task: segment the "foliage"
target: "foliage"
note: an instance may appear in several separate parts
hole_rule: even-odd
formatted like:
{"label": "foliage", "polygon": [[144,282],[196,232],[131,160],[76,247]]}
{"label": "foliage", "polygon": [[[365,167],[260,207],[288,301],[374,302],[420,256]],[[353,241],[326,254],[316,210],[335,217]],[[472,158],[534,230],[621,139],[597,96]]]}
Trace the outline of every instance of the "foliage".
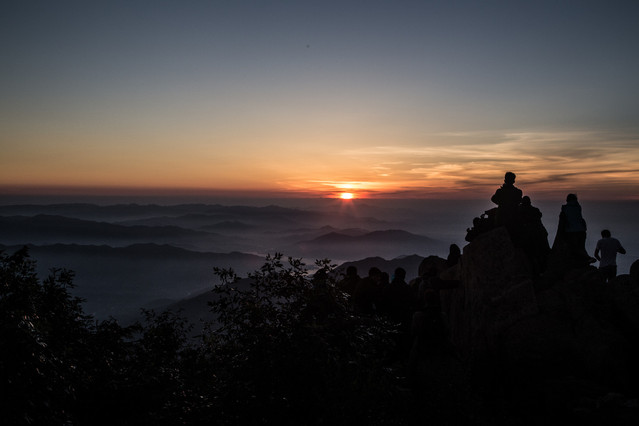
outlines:
{"label": "foliage", "polygon": [[221,400],[219,408],[230,423],[374,423],[387,422],[398,414],[395,407],[402,406],[389,368],[385,368],[384,361],[392,347],[391,326],[379,318],[358,316],[350,308],[347,296],[336,288],[333,267],[327,259],[316,263],[318,270],[311,279],[301,260],[289,258],[286,266],[280,254],[276,254],[258,271],[249,275],[250,287],[241,290],[233,271],[215,270],[225,284],[214,288],[216,299],[209,304],[218,317],[219,328],[210,334],[210,347],[217,362],[223,367],[218,382]]}
{"label": "foliage", "polygon": [[24,249],[10,255],[0,252],[0,378],[3,424],[92,425],[138,425],[273,423],[402,423],[400,412],[405,406],[385,359],[392,346],[390,325],[378,318],[359,316],[352,311],[347,297],[336,288],[332,264],[327,260],[317,262],[317,271],[312,276],[300,260],[290,259],[285,266],[280,254],[270,257],[262,268],[249,276],[250,286],[242,287],[231,270],[215,270],[225,283],[213,289],[211,308],[218,316],[217,324],[197,340],[190,336],[191,326],[176,313],[143,311],[143,322],[124,327],[113,319],[99,322],[82,312],[82,300],[72,295],[73,272],[56,268],[41,282],[36,275],[34,263]]}
{"label": "foliage", "polygon": [[72,286],[73,273],[65,270],[52,270],[51,275],[41,283],[36,276],[34,262],[29,259],[25,248],[11,255],[0,254],[0,373],[3,390],[2,400],[10,408],[2,414],[8,424],[35,423],[63,423],[77,393],[74,385],[81,373],[78,368],[84,354],[82,344],[88,330],[89,318],[83,315],[80,305],[81,300],[70,295],[69,290]]}
{"label": "foliage", "polygon": [[2,388],[3,422],[14,425],[25,424],[158,424],[157,419],[178,418],[176,406],[181,405],[179,389],[184,384],[180,375],[182,354],[186,352],[186,325],[169,312],[157,316],[151,312],[146,312],[146,323],[123,327],[114,320],[96,322],[82,311],[81,300],[71,295],[73,275],[71,271],[55,269],[41,283],[35,271],[35,262],[29,258],[27,250],[23,249],[11,255],[0,252],[0,381]]}

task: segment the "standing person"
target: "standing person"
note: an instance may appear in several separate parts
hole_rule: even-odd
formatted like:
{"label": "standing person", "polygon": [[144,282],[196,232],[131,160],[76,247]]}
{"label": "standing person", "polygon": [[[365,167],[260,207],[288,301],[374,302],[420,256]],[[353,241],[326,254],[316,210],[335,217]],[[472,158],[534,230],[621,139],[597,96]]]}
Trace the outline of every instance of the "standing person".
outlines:
{"label": "standing person", "polygon": [[346,269],[346,273],[343,279],[338,282],[338,288],[351,296],[353,295],[361,278],[358,274],[358,270],[355,266],[351,265]]}
{"label": "standing person", "polygon": [[576,195],[571,193],[567,195],[566,204],[562,205],[559,223],[559,227],[565,238],[569,254],[573,258],[579,263],[594,263],[596,260],[588,255],[585,246],[587,226],[582,214],[582,210]]}
{"label": "standing person", "polygon": [[380,295],[383,287],[383,273],[378,267],[371,267],[369,270],[368,276],[360,280],[352,296],[352,301],[356,310],[364,314],[373,314],[378,312]]}
{"label": "standing person", "polygon": [[504,184],[496,190],[495,194],[491,197],[491,201],[498,205],[496,221],[496,226],[505,226],[508,230],[512,239],[515,235],[517,226],[517,216],[518,208],[522,199],[522,190],[514,186],[516,175],[512,172],[506,172],[504,178]]}
{"label": "standing person", "polygon": [[626,251],[621,244],[616,238],[611,237],[611,232],[606,229],[601,231],[602,238],[597,242],[594,254],[595,257],[600,263],[599,269],[602,273],[606,281],[609,282],[617,276],[617,270],[616,257],[617,253],[626,254]]}

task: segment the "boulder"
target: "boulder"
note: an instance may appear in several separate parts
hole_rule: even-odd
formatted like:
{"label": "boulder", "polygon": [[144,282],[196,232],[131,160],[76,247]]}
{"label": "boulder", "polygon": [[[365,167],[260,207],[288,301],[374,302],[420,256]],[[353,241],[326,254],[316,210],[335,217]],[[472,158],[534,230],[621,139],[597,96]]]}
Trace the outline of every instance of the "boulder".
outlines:
{"label": "boulder", "polygon": [[[620,276],[607,285],[595,267],[563,265],[561,274],[539,285],[543,278],[533,279],[524,251],[513,245],[505,228],[497,228],[477,236],[463,251],[459,288],[440,291],[442,307],[449,320],[452,340],[472,377],[474,390],[487,400],[505,402],[508,407],[537,417],[560,413],[570,416],[571,410],[579,410],[584,401],[595,401],[587,407],[600,415],[601,402],[611,393],[622,395],[615,401],[626,401],[629,395],[639,395],[639,368],[635,367],[639,354],[639,283],[636,276],[639,272],[639,264],[634,268],[635,275]],[[639,420],[639,413],[636,409],[632,414]],[[564,392],[569,388],[572,394]]]}
{"label": "boulder", "polygon": [[525,317],[535,314],[538,310],[532,282],[524,253],[514,247],[507,231],[503,226],[479,235],[471,244],[464,247],[461,265],[461,288],[449,291],[443,290],[442,298],[445,302],[445,309],[451,325],[451,334],[453,341],[464,354],[473,358],[483,358],[491,353],[495,344],[503,330]]}
{"label": "boulder", "polygon": [[639,260],[637,260],[632,263],[629,273],[632,281],[635,285],[639,285]]}

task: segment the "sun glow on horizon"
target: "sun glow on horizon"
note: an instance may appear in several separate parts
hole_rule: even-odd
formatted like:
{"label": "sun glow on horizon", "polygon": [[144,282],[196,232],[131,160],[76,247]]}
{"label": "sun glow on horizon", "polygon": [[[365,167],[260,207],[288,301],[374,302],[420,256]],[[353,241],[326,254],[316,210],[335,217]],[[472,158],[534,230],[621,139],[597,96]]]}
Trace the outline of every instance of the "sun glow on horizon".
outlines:
{"label": "sun glow on horizon", "polygon": [[354,198],[354,194],[349,192],[344,192],[340,194],[340,199],[345,200],[350,200]]}

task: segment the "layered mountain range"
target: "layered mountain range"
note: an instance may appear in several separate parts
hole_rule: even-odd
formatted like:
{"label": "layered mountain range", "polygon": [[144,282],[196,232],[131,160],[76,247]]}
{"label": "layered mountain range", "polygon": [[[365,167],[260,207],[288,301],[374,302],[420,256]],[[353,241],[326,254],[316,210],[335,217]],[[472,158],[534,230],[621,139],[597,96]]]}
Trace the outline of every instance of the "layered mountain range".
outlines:
{"label": "layered mountain range", "polygon": [[170,206],[129,204],[104,206],[89,204],[57,204],[53,205],[18,205],[0,206],[0,248],[9,252],[27,245],[41,275],[51,268],[67,268],[76,272],[74,293],[85,299],[85,310],[99,318],[114,316],[131,317],[142,307],[151,308],[165,305],[204,292],[218,281],[213,272],[213,267],[228,268],[243,276],[261,266],[266,254],[280,253],[302,259],[312,268],[315,259],[329,258],[338,264],[378,256],[388,260],[409,255],[424,256],[434,253],[446,253],[448,243],[402,229],[406,224],[342,210],[305,210],[275,206],[259,207],[192,204]]}

